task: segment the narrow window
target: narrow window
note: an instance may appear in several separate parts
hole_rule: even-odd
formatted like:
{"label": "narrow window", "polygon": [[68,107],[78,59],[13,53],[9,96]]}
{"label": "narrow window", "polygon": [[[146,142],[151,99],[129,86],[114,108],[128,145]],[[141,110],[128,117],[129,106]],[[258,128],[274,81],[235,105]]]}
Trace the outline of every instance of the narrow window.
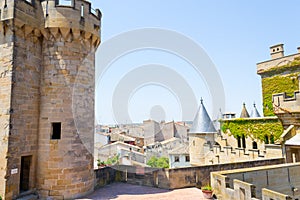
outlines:
{"label": "narrow window", "polygon": [[269,140],[268,135],[265,135],[265,144],[269,144]]}
{"label": "narrow window", "polygon": [[236,140],[237,138],[237,144],[238,148],[241,148],[241,143],[240,136],[237,136]]}
{"label": "narrow window", "polygon": [[246,142],[245,137],[246,136],[242,135],[242,144],[243,148],[246,148]]}
{"label": "narrow window", "polygon": [[185,158],[186,162],[190,162],[190,157],[189,156],[185,156]]}
{"label": "narrow window", "polygon": [[273,144],[274,144],[274,136],[272,134],[270,137],[270,143]]}
{"label": "narrow window", "polygon": [[179,156],[175,156],[175,162],[179,162]]}
{"label": "narrow window", "polygon": [[52,123],[52,133],[51,138],[52,140],[56,140],[61,139],[61,122],[56,122]]}
{"label": "narrow window", "polygon": [[81,17],[84,17],[84,5],[82,3],[81,8]]}
{"label": "narrow window", "polygon": [[257,149],[257,142],[253,141],[252,143],[252,147],[253,149]]}
{"label": "narrow window", "polygon": [[48,4],[48,0],[46,3],[46,17],[48,17],[49,13],[47,12],[49,12],[48,8],[49,10]]}

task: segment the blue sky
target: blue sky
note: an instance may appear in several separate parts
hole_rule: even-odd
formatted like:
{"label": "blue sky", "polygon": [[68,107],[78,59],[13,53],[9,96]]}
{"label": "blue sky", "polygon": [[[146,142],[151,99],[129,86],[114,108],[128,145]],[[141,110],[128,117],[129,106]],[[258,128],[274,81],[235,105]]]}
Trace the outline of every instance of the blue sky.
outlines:
{"label": "blue sky", "polygon": [[[260,112],[262,103],[260,78],[256,73],[256,63],[269,59],[269,46],[279,43],[285,43],[285,55],[297,53],[297,48],[300,44],[300,37],[298,25],[298,17],[300,2],[296,0],[285,1],[274,0],[230,1],[213,1],[191,0],[184,1],[174,0],[153,0],[149,1],[133,0],[112,0],[108,1],[92,1],[92,6],[101,10],[103,15],[102,22],[102,43],[119,34],[136,29],[152,27],[176,31],[190,38],[203,48],[215,65],[221,77],[226,96],[226,105],[223,111],[240,113],[243,101],[245,102],[250,113],[254,100]],[[96,98],[96,118],[99,123],[122,123],[116,121],[112,113],[111,96],[117,82],[137,65],[156,63],[167,65],[176,71],[191,84],[197,99],[204,98],[208,112],[212,114],[213,106],[211,97],[203,79],[195,77],[189,66],[177,57],[158,51],[145,50],[125,56],[115,62],[103,79],[104,84],[101,91],[96,91],[101,98]],[[159,105],[164,111],[167,120],[180,120],[182,112],[176,98],[176,94],[172,94],[163,88],[156,85],[142,87],[132,93],[128,108],[132,123],[151,118],[151,109]],[[101,56],[96,55],[96,60]],[[111,80],[112,84],[107,84]]]}

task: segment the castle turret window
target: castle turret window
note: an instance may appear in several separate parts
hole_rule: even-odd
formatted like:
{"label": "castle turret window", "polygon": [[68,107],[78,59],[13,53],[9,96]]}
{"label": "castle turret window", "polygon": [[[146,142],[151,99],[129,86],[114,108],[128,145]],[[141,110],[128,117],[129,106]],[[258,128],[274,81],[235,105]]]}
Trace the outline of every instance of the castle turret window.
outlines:
{"label": "castle turret window", "polygon": [[56,122],[52,123],[52,131],[51,138],[52,140],[56,140],[61,139],[61,122]]}

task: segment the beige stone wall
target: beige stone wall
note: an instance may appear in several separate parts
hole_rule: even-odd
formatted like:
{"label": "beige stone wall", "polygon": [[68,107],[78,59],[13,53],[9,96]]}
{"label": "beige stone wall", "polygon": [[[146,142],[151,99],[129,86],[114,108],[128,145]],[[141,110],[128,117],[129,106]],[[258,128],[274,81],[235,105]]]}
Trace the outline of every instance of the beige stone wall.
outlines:
{"label": "beige stone wall", "polygon": [[13,34],[13,23],[14,5],[15,1],[11,0],[5,1],[0,1],[1,8],[4,8],[6,2],[6,9],[1,9],[0,22],[0,47],[1,51],[0,66],[0,119],[0,180],[0,195],[5,199],[6,181],[6,176],[8,171],[7,166],[7,160],[6,158],[8,154],[9,135],[11,119],[10,120],[11,100],[12,81],[13,61],[13,51],[14,47]]}
{"label": "beige stone wall", "polygon": [[[161,169],[135,166],[121,165],[115,166],[111,168],[110,167],[102,168],[95,170],[96,178],[96,187],[103,186],[110,183],[114,182],[123,181],[127,181],[128,183],[142,185],[167,189],[173,189],[191,187],[200,187],[206,185],[210,183],[210,173],[214,171],[227,170],[234,169],[247,168],[257,166],[262,166],[278,164],[283,163],[284,159],[271,159],[273,160],[255,161],[239,163],[222,164],[206,166],[191,167],[172,169]],[[232,198],[227,198],[227,200]],[[225,179],[224,182],[225,185]]]}
{"label": "beige stone wall", "polygon": [[[92,146],[94,133],[93,129],[94,125],[94,58],[95,48],[91,44],[90,46],[82,45],[80,37],[75,39],[65,38],[58,34],[56,29],[50,29],[48,35],[53,40],[44,40],[43,45],[43,58],[44,62],[41,83],[41,92],[39,149],[38,176],[38,182],[39,188],[44,195],[57,196],[56,198],[73,198],[81,194],[87,193],[93,189],[93,150]],[[60,140],[51,140],[51,126],[53,122],[61,122],[62,126]]]}
{"label": "beige stone wall", "polygon": [[7,162],[6,158],[8,149],[8,142],[10,123],[10,109],[12,81],[13,53],[14,44],[13,41],[12,32],[10,29],[4,30],[3,27],[3,22],[1,22],[0,27],[0,47],[1,51],[0,66],[0,86],[1,84],[0,91],[0,130],[1,128],[0,135],[0,196],[4,197],[5,191],[5,183],[6,179],[5,179],[7,168]]}
{"label": "beige stone wall", "polygon": [[[76,0],[76,8],[55,6],[54,1],[50,1],[46,9],[46,1],[35,1],[34,5],[23,0],[17,1],[8,0],[0,2],[4,8],[1,12],[0,44],[1,48],[0,71],[0,105],[1,109],[0,116],[0,195],[6,199],[16,198],[19,194],[21,163],[21,156],[31,156],[29,180],[29,189],[38,189],[41,197],[51,196],[57,199],[74,198],[85,194],[93,190],[94,183],[93,162],[94,108],[94,73],[95,51],[100,42],[100,12],[98,17],[90,13],[90,2]],[[60,140],[51,140],[51,122],[62,122],[62,135]],[[84,5],[84,15],[81,16],[80,5]]]}
{"label": "beige stone wall", "polygon": [[213,146],[214,142],[214,134],[189,134],[189,145],[190,161],[191,165],[205,165],[205,157],[211,154],[209,146],[205,146],[205,145],[209,140]]}
{"label": "beige stone wall", "polygon": [[[211,182],[217,196],[226,197],[226,189],[229,188],[236,190],[236,188],[240,188],[242,186],[236,184],[237,180],[238,180],[244,184],[254,185],[253,189],[246,189],[247,193],[251,193],[253,197],[259,198],[260,199],[265,196],[266,199],[274,197],[274,195],[279,194],[280,199],[284,199],[289,197],[298,198],[300,197],[300,193],[298,189],[300,186],[300,163],[285,165],[278,165],[258,167],[245,169],[229,170],[230,171],[213,172],[211,175]],[[263,188],[267,188],[273,192],[264,192]],[[235,192],[233,199],[240,199]],[[292,187],[297,188],[295,192],[292,191]]]}

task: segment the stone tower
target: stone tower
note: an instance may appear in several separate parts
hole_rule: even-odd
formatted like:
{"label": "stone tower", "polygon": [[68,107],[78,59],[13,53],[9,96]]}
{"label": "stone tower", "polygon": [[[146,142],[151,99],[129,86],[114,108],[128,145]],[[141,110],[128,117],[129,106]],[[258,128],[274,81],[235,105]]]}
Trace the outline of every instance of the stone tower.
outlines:
{"label": "stone tower", "polygon": [[300,48],[298,47],[298,52],[290,55],[284,55],[283,43],[270,47],[271,59],[257,64],[257,72],[261,77],[262,81],[262,85],[264,108],[264,114],[269,116],[276,115],[281,122],[284,129],[284,131],[280,138],[280,142],[283,147],[287,162],[300,162],[300,96]]}
{"label": "stone tower", "polygon": [[204,165],[205,163],[205,156],[209,151],[212,146],[215,143],[214,136],[217,132],[207,112],[205,106],[204,108],[203,100],[201,100],[201,103],[199,108],[194,119],[192,126],[188,134],[189,138],[189,143],[190,161],[191,165]]}
{"label": "stone tower", "polygon": [[6,199],[13,199],[25,192],[37,192],[41,198],[51,197],[55,199],[69,199],[81,196],[93,190],[93,149],[94,123],[94,85],[95,52],[100,42],[100,26],[101,14],[99,10],[92,10],[90,3],[84,0],[78,0],[64,1],[67,5],[58,0],[0,0],[0,44],[1,48],[0,67],[0,113],[0,195]]}

